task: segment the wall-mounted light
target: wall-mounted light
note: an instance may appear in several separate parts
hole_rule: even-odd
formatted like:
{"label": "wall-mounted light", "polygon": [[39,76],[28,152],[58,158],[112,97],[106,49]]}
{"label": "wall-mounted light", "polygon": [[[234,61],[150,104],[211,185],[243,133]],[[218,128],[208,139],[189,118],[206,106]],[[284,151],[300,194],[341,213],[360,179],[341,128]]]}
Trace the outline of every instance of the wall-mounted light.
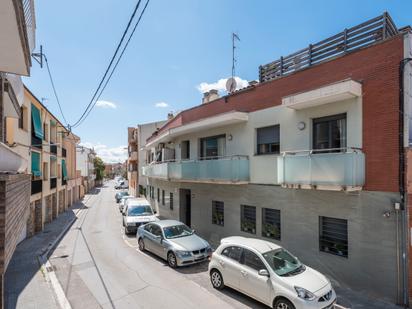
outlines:
{"label": "wall-mounted light", "polygon": [[299,123],[298,121],[297,128],[302,131],[303,130],[304,130],[306,126],[305,122],[301,121]]}
{"label": "wall-mounted light", "polygon": [[233,138],[232,134],[229,134],[228,136],[228,140],[231,141]]}

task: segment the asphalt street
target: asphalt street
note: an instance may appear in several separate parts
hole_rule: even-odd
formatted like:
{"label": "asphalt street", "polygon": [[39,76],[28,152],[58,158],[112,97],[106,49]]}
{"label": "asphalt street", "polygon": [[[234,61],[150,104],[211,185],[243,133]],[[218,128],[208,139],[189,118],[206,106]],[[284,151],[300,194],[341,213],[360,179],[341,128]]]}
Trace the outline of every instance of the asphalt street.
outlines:
{"label": "asphalt street", "polygon": [[143,253],[139,251],[136,239],[133,235],[128,236],[124,235],[121,222],[122,218],[114,198],[115,190],[110,182],[85,200],[86,207],[81,212],[78,219],[60,242],[49,259],[60,284],[72,308],[229,308],[269,308],[229,288],[220,291],[214,290],[211,285],[207,271],[207,263],[175,269],[168,268],[166,262],[149,253]]}

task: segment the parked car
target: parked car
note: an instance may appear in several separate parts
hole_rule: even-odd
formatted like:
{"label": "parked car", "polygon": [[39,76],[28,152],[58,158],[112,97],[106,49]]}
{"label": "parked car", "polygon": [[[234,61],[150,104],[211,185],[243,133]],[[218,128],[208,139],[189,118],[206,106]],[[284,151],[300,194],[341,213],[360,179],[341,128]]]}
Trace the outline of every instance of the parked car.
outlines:
{"label": "parked car", "polygon": [[128,199],[136,199],[135,197],[128,195],[126,196],[125,196],[120,199],[119,206],[119,210],[122,214],[124,209],[125,203],[126,203]]}
{"label": "parked car", "polygon": [[285,249],[271,242],[257,239],[234,236],[222,239],[220,245],[213,254],[209,266],[210,279],[214,288],[219,289],[229,286],[275,309],[326,309],[333,308],[336,301],[336,295],[329,280],[319,272],[303,264],[295,257]]}
{"label": "parked car", "polygon": [[124,187],[125,182],[124,181],[120,181],[116,183],[114,187],[116,189],[122,189],[123,185]]}
{"label": "parked car", "polygon": [[122,197],[128,196],[130,194],[126,191],[120,191],[122,192],[117,192],[115,195],[115,197],[116,203],[119,203]]}
{"label": "parked car", "polygon": [[134,200],[126,206],[123,215],[123,223],[125,234],[136,233],[139,226],[146,223],[151,222],[157,221],[159,220],[156,216],[149,203],[144,199],[140,199],[138,200]]}
{"label": "parked car", "polygon": [[193,230],[181,222],[174,220],[161,220],[161,221],[150,223],[139,227],[137,233],[139,248],[142,251],[147,250],[166,260],[171,268],[175,268],[179,266],[188,265],[205,261],[212,254],[212,249],[208,242],[195,234]]}

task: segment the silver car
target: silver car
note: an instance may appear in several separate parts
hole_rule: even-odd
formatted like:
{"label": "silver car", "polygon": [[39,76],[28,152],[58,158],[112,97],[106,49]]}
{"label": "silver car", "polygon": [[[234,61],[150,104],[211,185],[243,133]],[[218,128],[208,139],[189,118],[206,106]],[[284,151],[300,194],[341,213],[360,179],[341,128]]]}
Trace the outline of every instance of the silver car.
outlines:
{"label": "silver car", "polygon": [[149,223],[139,227],[137,233],[139,248],[142,251],[146,250],[151,252],[166,260],[171,268],[202,262],[208,259],[212,253],[212,249],[208,242],[195,234],[194,231],[181,222],[174,220],[161,220],[161,221]]}

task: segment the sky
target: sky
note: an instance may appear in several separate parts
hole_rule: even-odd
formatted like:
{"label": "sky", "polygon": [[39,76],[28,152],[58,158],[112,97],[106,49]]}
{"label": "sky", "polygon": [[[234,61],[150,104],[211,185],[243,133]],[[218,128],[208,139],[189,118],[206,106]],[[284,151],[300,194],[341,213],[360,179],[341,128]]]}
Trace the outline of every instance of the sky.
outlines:
{"label": "sky", "polygon": [[[232,56],[231,32],[236,32],[240,38],[236,49],[238,85],[246,85],[248,81],[258,79],[258,67],[291,53],[383,13],[388,11],[398,28],[412,24],[412,1],[349,0],[341,1],[303,1],[191,0],[151,0],[137,30],[108,86],[93,110],[83,124],[72,131],[81,138],[83,145],[94,148],[105,162],[120,162],[126,160],[127,127],[154,121],[165,120],[169,112],[178,112],[201,103],[202,93],[214,87],[223,91],[226,79],[231,76]],[[65,117],[71,125],[76,122],[89,102],[113,54],[135,5],[138,0],[75,0],[67,1],[35,0],[37,29],[36,46],[43,45],[43,50],[47,57]],[[58,118],[62,120],[46,70],[33,61],[30,78],[23,78],[26,85]],[[146,0],[142,0],[142,7]]]}

